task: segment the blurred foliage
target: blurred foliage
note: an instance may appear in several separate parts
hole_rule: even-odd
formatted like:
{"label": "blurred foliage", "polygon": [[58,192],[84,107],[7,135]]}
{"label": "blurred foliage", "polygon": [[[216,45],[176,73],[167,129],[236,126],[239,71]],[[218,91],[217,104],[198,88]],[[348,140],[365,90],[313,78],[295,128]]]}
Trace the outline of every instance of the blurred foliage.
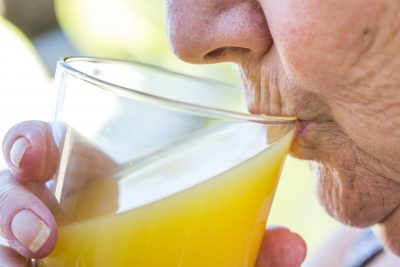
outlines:
{"label": "blurred foliage", "polygon": [[231,64],[223,64],[203,66],[188,64],[177,59],[173,54],[169,46],[166,31],[166,13],[165,0],[154,0],[150,1],[136,0],[55,0],[56,13],[62,28],[82,54],[94,56],[117,58],[142,61],[172,69],[181,72],[198,76],[207,77],[237,85],[240,83],[235,67]]}

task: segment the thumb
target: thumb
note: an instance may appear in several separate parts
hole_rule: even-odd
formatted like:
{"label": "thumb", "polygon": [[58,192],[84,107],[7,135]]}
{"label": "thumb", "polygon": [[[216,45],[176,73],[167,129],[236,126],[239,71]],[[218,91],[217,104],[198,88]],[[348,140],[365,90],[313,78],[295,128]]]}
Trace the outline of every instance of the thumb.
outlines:
{"label": "thumb", "polygon": [[258,267],[300,267],[305,258],[307,251],[305,242],[300,236],[292,232],[288,228],[278,227],[280,228],[269,229],[265,232],[261,247],[259,253],[256,265]]}

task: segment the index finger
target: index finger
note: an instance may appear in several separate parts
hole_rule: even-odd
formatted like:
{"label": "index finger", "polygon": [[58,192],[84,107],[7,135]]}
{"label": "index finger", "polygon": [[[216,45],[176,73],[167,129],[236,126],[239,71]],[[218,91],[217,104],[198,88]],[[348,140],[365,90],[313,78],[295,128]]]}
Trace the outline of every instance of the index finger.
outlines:
{"label": "index finger", "polygon": [[13,173],[14,177],[21,181],[27,182],[34,181],[46,181],[51,178],[57,168],[59,161],[59,152],[53,137],[50,125],[44,122],[38,121],[27,121],[18,124],[9,130],[3,142],[3,154],[11,172]]}

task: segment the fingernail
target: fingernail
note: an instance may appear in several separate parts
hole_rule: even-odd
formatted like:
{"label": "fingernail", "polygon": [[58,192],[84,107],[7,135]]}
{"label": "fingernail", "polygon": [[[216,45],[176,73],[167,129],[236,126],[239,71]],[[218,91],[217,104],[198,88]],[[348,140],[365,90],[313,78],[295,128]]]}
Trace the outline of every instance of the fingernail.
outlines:
{"label": "fingernail", "polygon": [[11,225],[11,230],[16,239],[33,253],[39,250],[44,244],[47,240],[50,234],[50,230],[48,226],[33,213],[28,210],[22,210],[16,214],[12,220]]}
{"label": "fingernail", "polygon": [[24,155],[26,150],[31,146],[27,139],[23,137],[21,137],[17,139],[12,146],[10,152],[10,158],[13,165],[18,168],[20,167],[20,162]]}

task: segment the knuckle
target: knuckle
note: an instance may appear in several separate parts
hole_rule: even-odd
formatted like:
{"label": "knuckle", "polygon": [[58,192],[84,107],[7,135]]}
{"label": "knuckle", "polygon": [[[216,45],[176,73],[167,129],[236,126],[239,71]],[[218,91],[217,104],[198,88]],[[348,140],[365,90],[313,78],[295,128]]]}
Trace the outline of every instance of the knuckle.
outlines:
{"label": "knuckle", "polygon": [[0,231],[2,234],[7,233],[7,226],[13,211],[15,204],[15,199],[20,195],[18,192],[17,188],[11,184],[10,179],[4,180],[6,179],[2,179],[0,183]]}

